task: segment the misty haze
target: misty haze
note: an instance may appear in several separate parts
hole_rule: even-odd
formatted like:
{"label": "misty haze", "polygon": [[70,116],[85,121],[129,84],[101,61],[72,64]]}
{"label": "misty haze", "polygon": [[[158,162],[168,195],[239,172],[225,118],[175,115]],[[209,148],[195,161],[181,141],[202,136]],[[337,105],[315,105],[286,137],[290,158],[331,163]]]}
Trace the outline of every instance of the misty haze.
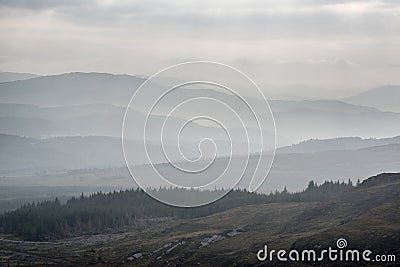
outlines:
{"label": "misty haze", "polygon": [[[400,62],[400,5],[395,1],[203,1],[199,2],[167,1],[0,1],[0,266],[87,266],[233,266],[286,265],[278,260],[261,262],[256,253],[267,244],[269,249],[302,250],[335,247],[339,238],[345,238],[350,248],[367,249],[388,259],[400,260]],[[312,264],[334,266],[344,263],[324,260]],[[395,266],[396,262],[367,263],[373,265]],[[307,266],[309,262],[291,261],[292,266]],[[350,266],[365,265],[367,262],[351,262]]]}

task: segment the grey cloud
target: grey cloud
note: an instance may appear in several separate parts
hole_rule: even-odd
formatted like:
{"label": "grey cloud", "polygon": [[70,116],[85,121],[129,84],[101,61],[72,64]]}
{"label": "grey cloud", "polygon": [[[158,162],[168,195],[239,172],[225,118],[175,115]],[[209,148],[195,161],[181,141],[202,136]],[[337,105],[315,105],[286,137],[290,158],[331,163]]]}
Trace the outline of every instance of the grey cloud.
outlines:
{"label": "grey cloud", "polygon": [[87,5],[91,4],[95,4],[95,1],[91,0],[70,0],[66,1],[48,0],[0,0],[0,6],[3,6],[16,8],[37,9],[43,9],[56,8],[70,6],[68,7],[76,6],[74,7]]}
{"label": "grey cloud", "polygon": [[[245,37],[251,34],[253,38],[305,38],[337,35],[346,36],[359,36],[397,34],[400,27],[400,18],[397,13],[382,13],[372,10],[368,13],[355,15],[349,14],[339,14],[333,11],[327,10],[304,11],[295,9],[286,11],[255,9],[245,12],[238,10],[214,12],[210,10],[184,9],[174,8],[174,5],[163,5],[152,8],[145,5],[135,5],[103,7],[99,6],[91,7],[84,7],[77,10],[68,8],[59,9],[61,12],[82,22],[92,24],[118,23],[122,20],[134,23],[145,23],[150,27],[158,27],[172,29],[173,34],[181,32],[185,35],[189,32],[204,33],[209,36],[228,37],[230,33],[240,38]],[[221,36],[221,31],[227,33]]]}
{"label": "grey cloud", "polygon": [[154,28],[171,29],[172,33],[185,35],[189,32],[205,33],[221,37],[221,31],[226,33],[227,38],[231,32],[240,38],[250,35],[255,38],[296,38],[331,35],[336,34],[342,35],[395,34],[400,26],[400,19],[397,12],[383,14],[376,10],[370,10],[365,14],[340,14],[328,8],[321,9],[320,7],[328,4],[332,6],[345,3],[360,3],[364,4],[371,1],[362,1],[358,2],[341,0],[330,1],[302,0],[295,3],[291,1],[256,1],[249,5],[242,1],[233,1],[218,3],[211,1],[194,2],[190,1],[184,3],[177,1],[118,1],[108,4],[102,4],[98,1],[91,0],[81,1],[76,0],[64,1],[38,0],[29,1],[25,0],[0,0],[0,5],[16,8],[20,7],[35,9],[41,9],[52,8],[71,23],[77,23],[83,26],[92,26],[113,27],[122,23],[135,25],[145,24],[150,29]]}
{"label": "grey cloud", "polygon": [[[377,1],[311,0],[286,1],[282,0],[267,1],[261,0],[248,2],[231,0],[213,1],[163,1],[159,0],[135,1],[53,1],[49,0],[13,1],[0,0],[0,35],[2,36],[0,62],[0,69],[45,73],[83,70],[87,71],[120,72],[135,74],[151,74],[159,68],[188,59],[204,59],[232,63],[247,59],[236,66],[253,71],[255,79],[266,80],[273,79],[277,83],[302,83],[328,87],[338,83],[342,86],[351,85],[355,87],[361,84],[376,85],[383,83],[400,81],[396,74],[400,52],[398,31],[400,27],[399,4],[394,1]],[[345,4],[363,4],[361,10],[346,9]],[[280,60],[287,64],[276,64]],[[346,75],[346,79],[340,79],[341,75]],[[364,5],[371,2],[372,6]]]}

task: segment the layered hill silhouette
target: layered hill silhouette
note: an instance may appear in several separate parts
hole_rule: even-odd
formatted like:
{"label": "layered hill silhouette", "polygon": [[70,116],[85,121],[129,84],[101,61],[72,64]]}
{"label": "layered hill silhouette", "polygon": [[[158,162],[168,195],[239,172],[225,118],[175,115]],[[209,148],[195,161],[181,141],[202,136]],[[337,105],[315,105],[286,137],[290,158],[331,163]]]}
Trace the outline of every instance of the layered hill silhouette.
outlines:
{"label": "layered hill silhouette", "polygon": [[39,77],[39,75],[28,73],[24,73],[6,72],[0,72],[0,82],[7,82],[21,80],[25,80],[33,78]]}
{"label": "layered hill silhouette", "polygon": [[[29,173],[42,172],[48,170],[54,171],[90,168],[101,168],[120,167],[125,164],[122,151],[121,138],[102,136],[72,136],[41,139],[28,138],[11,135],[0,134],[0,142],[2,149],[0,153],[0,170],[4,173],[12,173],[19,170],[25,170]],[[132,159],[132,164],[144,164],[147,160],[138,156]],[[138,147],[143,143],[132,141],[126,141],[126,146]],[[166,161],[160,152],[156,154],[160,156],[154,159],[154,163],[160,163]],[[149,150],[160,151],[160,146],[155,146],[150,143],[148,146]],[[172,155],[171,159],[177,159],[181,157]],[[40,182],[40,177],[37,182]]]}
{"label": "layered hill silhouette", "polygon": [[[3,179],[3,184],[12,185],[36,184],[40,185],[89,186],[94,184],[105,186],[131,187],[133,182],[125,167],[122,151],[121,140],[117,138],[89,136],[85,137],[62,137],[43,139],[24,138],[10,135],[0,135],[0,141],[2,148],[0,155],[2,159],[0,167],[3,175],[11,177]],[[400,171],[400,143],[398,137],[383,139],[376,139],[342,138],[330,140],[311,140],[298,145],[284,148],[278,150],[270,173],[265,184],[260,190],[264,192],[269,192],[287,186],[289,190],[301,190],[311,178],[321,183],[326,179],[345,179],[350,178],[355,181],[364,177],[387,171]],[[193,179],[212,179],[220,174],[228,164],[228,158],[222,157],[216,159],[211,168]],[[183,173],[175,172],[169,164],[162,164],[164,159],[160,157],[157,162],[156,168],[168,175],[173,175],[175,179],[185,181],[192,178]],[[99,168],[104,169],[104,173],[100,175],[88,175],[87,179],[80,180],[68,171],[75,169],[88,169]],[[248,168],[240,185],[246,189],[259,157],[252,155],[250,159]],[[151,180],[152,166],[143,166],[134,167],[144,176]],[[232,173],[239,177],[242,172],[241,168],[231,164]],[[62,174],[40,175],[46,170],[56,170]],[[139,165],[148,161],[138,156],[135,163]],[[196,146],[188,144],[193,155],[197,152]],[[247,157],[234,156],[234,160],[247,161]],[[28,173],[32,176],[14,178],[22,173]],[[132,141],[131,146],[141,145]],[[160,149],[156,144],[154,150]],[[106,169],[111,167],[110,172]]]}
{"label": "layered hill silhouette", "polygon": [[[119,136],[124,110],[134,92],[146,79],[127,75],[116,75],[101,73],[69,73],[59,75],[43,76],[30,79],[6,82],[0,82],[1,115],[1,132],[10,134],[21,135],[39,138],[52,136],[73,135],[96,135]],[[287,145],[314,138],[322,139],[333,138],[340,136],[358,136],[364,138],[394,136],[400,132],[400,114],[393,112],[381,112],[373,102],[358,102],[347,98],[348,103],[335,100],[293,101],[273,100],[269,101],[274,114],[277,128],[279,146]],[[168,109],[192,97],[206,96],[221,100],[236,109],[241,109],[241,101],[234,96],[227,93],[211,89],[197,90],[184,89],[160,102],[159,113],[160,119]],[[397,105],[396,87],[385,87],[373,90],[370,98],[383,103],[389,103],[387,107]],[[203,109],[202,105],[193,105],[190,112],[178,113],[175,117],[186,120]],[[248,102],[255,107],[265,106],[259,99],[247,98]],[[160,85],[154,84],[150,95],[159,95]],[[248,118],[250,130],[255,131],[257,126]],[[238,128],[242,125],[236,125],[232,122],[226,122],[230,128]],[[138,112],[143,112],[143,106],[131,107]],[[219,110],[209,110],[217,114]],[[270,129],[271,135],[275,129]],[[379,100],[383,95],[385,99]]]}
{"label": "layered hill silhouette", "polygon": [[0,97],[3,103],[9,103],[32,104],[43,106],[60,106],[64,105],[97,104],[101,103],[106,104],[122,105],[126,106],[133,92],[140,84],[144,82],[144,78],[139,78],[127,75],[116,75],[101,73],[67,73],[67,74],[43,76],[31,79],[6,82],[0,83]]}
{"label": "layered hill silhouette", "polygon": [[400,86],[392,85],[394,86],[385,86],[376,88],[353,96],[343,100],[347,102],[358,105],[363,105],[377,108],[384,111],[393,112],[400,112]]}
{"label": "layered hill silhouette", "polygon": [[365,148],[375,146],[382,146],[400,143],[400,135],[392,138],[383,138],[379,139],[373,138],[363,139],[359,137],[342,137],[330,139],[313,139],[304,141],[293,145],[280,148],[278,150],[279,153],[309,153],[326,151],[339,150],[353,150]]}

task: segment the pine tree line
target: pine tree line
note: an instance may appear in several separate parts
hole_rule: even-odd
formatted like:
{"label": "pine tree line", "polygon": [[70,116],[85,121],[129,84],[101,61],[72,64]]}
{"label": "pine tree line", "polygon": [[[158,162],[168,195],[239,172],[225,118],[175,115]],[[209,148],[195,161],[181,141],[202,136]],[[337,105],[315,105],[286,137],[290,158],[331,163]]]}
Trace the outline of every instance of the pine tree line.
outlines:
{"label": "pine tree line", "polygon": [[[146,194],[143,190],[135,189],[105,193],[100,192],[87,196],[73,197],[64,204],[57,199],[27,204],[13,211],[9,211],[0,216],[0,232],[14,235],[27,240],[39,240],[58,239],[77,235],[98,233],[106,231],[115,231],[124,227],[133,227],[143,220],[159,218],[195,218],[209,215],[239,206],[277,202],[295,202],[322,201],[337,195],[353,187],[351,180],[347,183],[341,182],[326,182],[320,185],[310,181],[307,188],[300,192],[291,193],[285,188],[281,191],[276,191],[269,194],[251,193],[245,190],[238,189],[230,191],[226,196],[211,204],[195,208],[179,208],[166,205],[155,200]],[[173,188],[159,188],[156,193],[163,194],[172,194],[177,197],[182,196],[222,193],[218,190],[206,192]]]}

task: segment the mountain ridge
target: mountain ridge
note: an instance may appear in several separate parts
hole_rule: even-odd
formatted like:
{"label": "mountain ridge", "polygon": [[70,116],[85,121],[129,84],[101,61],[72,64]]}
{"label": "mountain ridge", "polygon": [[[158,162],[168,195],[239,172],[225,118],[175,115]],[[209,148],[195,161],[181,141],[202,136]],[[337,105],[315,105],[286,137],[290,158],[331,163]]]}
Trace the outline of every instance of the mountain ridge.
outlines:
{"label": "mountain ridge", "polygon": [[33,78],[40,77],[40,75],[29,73],[10,72],[0,72],[0,83],[3,82],[7,82],[19,80],[25,80]]}
{"label": "mountain ridge", "polygon": [[344,99],[342,100],[346,102],[355,104],[368,106],[377,108],[383,111],[400,112],[400,85],[389,85],[387,86],[383,86],[371,89],[366,91]]}
{"label": "mountain ridge", "polygon": [[278,148],[278,153],[311,153],[332,150],[353,150],[370,147],[394,144],[400,143],[400,136],[393,136],[395,137],[381,138],[372,138],[350,137],[341,137],[329,139],[311,139],[303,141],[299,143],[284,147]]}

